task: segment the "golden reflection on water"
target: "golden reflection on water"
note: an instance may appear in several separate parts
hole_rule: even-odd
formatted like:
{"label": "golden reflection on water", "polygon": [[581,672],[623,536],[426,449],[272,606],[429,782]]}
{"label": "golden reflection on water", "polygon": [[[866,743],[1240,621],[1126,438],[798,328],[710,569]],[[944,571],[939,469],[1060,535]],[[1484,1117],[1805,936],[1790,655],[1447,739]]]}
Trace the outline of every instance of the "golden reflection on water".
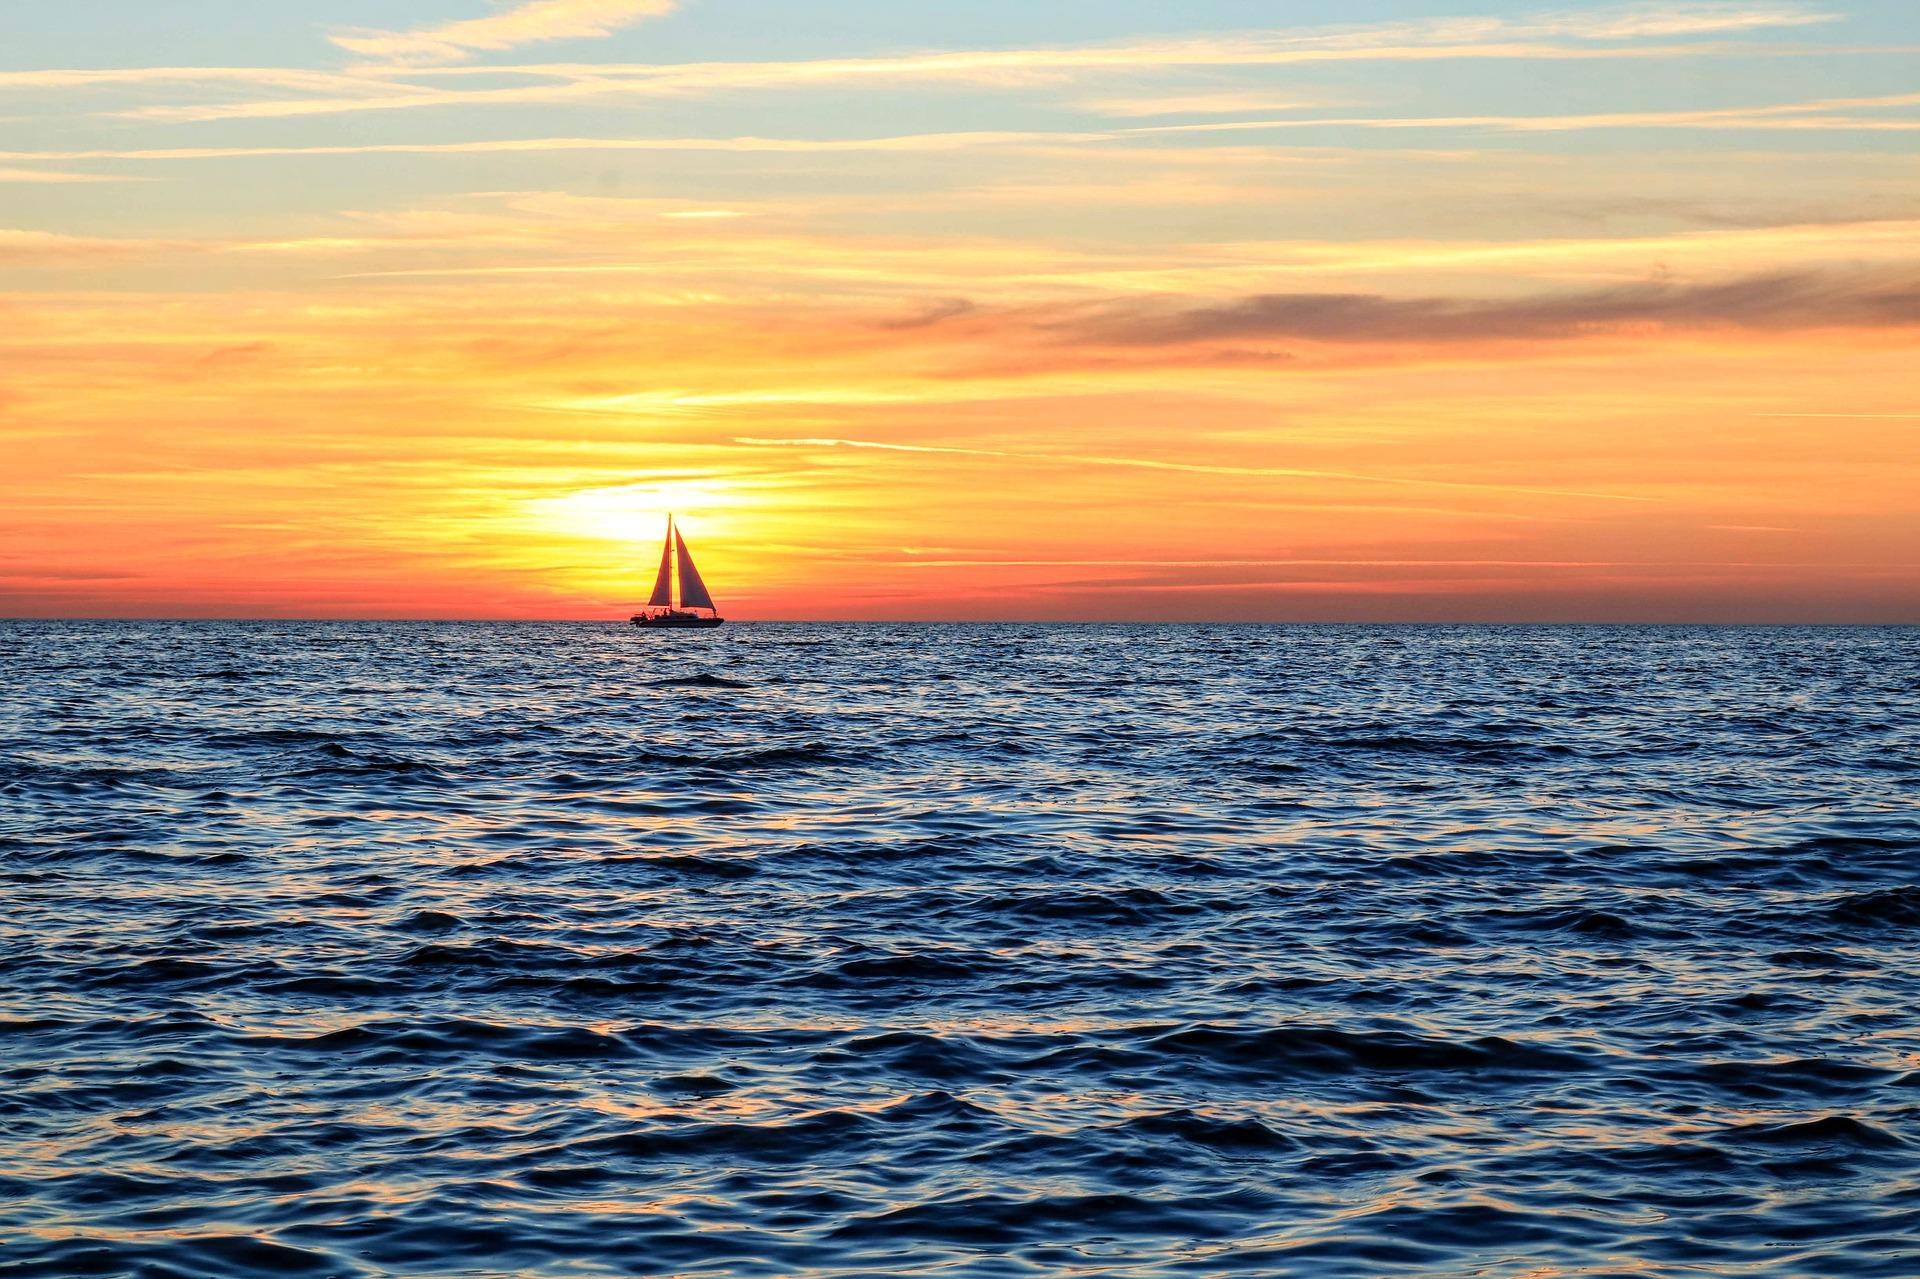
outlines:
{"label": "golden reflection on water", "polygon": [[[0,773],[9,1013],[5,1083],[22,1249],[80,1239],[123,1261],[228,1277],[215,1237],[261,1238],[407,1275],[428,1251],[468,1270],[521,1265],[649,1274],[675,1268],[688,1237],[753,1254],[761,1268],[960,1269],[983,1257],[1052,1274],[1212,1274],[1258,1266],[1351,1274],[1423,1262],[1456,1274],[1657,1275],[1656,1254],[1706,1274],[1843,1273],[1849,1251],[1891,1240],[1914,1193],[1901,1083],[1920,1061],[1911,1015],[1911,816],[1895,741],[1911,683],[1902,640],[1567,630],[741,628],[702,648],[649,646],[612,624],[570,627],[75,628],[53,653],[15,645],[29,734],[71,720],[76,741]],[[1713,709],[1729,682],[1754,704],[1825,670],[1800,752]],[[196,693],[155,703],[106,695],[121,645]],[[134,779],[90,777],[109,733]],[[740,688],[664,683],[722,672]]]}

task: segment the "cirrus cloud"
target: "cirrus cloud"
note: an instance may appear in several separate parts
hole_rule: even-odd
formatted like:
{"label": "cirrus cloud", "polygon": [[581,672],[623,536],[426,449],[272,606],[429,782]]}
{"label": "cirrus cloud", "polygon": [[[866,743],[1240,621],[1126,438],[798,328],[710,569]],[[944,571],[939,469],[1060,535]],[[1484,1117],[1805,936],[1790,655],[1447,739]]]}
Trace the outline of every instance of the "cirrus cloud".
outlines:
{"label": "cirrus cloud", "polygon": [[664,16],[677,8],[677,0],[532,0],[500,13],[411,31],[358,31],[329,37],[335,45],[358,54],[391,63],[445,63],[465,60],[480,52],[504,50],[527,44],[569,39],[601,37],[646,18]]}

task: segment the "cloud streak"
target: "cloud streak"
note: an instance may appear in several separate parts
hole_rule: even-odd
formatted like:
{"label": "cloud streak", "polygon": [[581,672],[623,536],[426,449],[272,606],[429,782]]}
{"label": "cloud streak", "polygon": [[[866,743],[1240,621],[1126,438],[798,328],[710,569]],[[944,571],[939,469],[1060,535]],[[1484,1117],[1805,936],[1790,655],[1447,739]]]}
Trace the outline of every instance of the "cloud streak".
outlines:
{"label": "cloud streak", "polygon": [[748,447],[833,448],[993,458],[1055,464],[1137,469],[1217,476],[1329,479],[1375,484],[1626,502],[1654,502],[1659,500],[1646,496],[1385,475],[1320,469],[1203,464],[1117,456],[1045,453],[952,446],[914,445],[830,437],[777,438],[742,436],[732,442]]}
{"label": "cloud streak", "polygon": [[1433,343],[1557,339],[1643,327],[1671,328],[1726,327],[1769,330],[1832,327],[1887,328],[1920,325],[1920,267],[1893,272],[1786,272],[1697,285],[1642,284],[1507,300],[1479,300],[1436,297],[1403,298],[1357,293],[1258,294],[1223,304],[1186,307],[1130,302],[1098,307],[1088,315],[1042,325],[1074,341],[1140,346],[1279,338],[1346,343]]}
{"label": "cloud streak", "polygon": [[1076,104],[1082,109],[1103,115],[1134,118],[1173,115],[1222,115],[1251,112],[1304,110],[1329,104],[1323,100],[1311,100],[1264,91],[1243,90],[1156,96],[1095,98]]}
{"label": "cloud streak", "polygon": [[129,118],[178,122],[294,117],[445,107],[554,105],[613,98],[657,98],[722,92],[938,83],[1007,88],[1102,74],[1134,74],[1176,68],[1268,67],[1316,63],[1476,60],[1603,60],[1696,57],[1712,50],[1702,45],[1620,46],[1572,46],[1531,42],[1292,49],[1247,47],[1226,41],[1117,47],[1092,50],[1032,50],[949,53],[820,61],[438,68],[411,70],[410,75],[447,74],[526,75],[547,83],[484,89],[437,88],[389,83],[385,94],[355,90],[353,95],[143,107],[119,113]]}
{"label": "cloud streak", "polygon": [[559,151],[822,152],[940,152],[1019,144],[1052,144],[1104,140],[1108,134],[1006,131],[981,131],[898,135],[844,139],[755,137],[603,138],[563,137],[408,143],[347,144],[308,146],[248,146],[100,149],[60,151],[0,151],[0,160],[12,162],[106,160],[156,161],[342,155],[538,153]]}
{"label": "cloud streak", "polygon": [[1844,110],[1920,107],[1920,92],[1675,112],[1599,113],[1553,116],[1312,117],[1247,121],[1218,121],[1091,130],[977,130],[844,138],[738,136],[716,137],[479,139],[453,142],[0,151],[0,160],[16,162],[99,160],[184,160],[261,157],[390,154],[472,154],[585,150],[628,151],[788,152],[945,151],[1007,146],[1058,147],[1148,140],[1162,136],[1339,127],[1379,129],[1492,128],[1523,132],[1657,128],[1920,130],[1920,119],[1826,114]]}
{"label": "cloud streak", "polygon": [[[1501,18],[1492,17],[1398,22],[1354,27],[1258,31],[1092,45],[949,51],[791,61],[461,66],[472,54],[546,40],[607,34],[625,24],[672,10],[672,0],[541,0],[498,15],[411,32],[372,32],[335,35],[334,44],[378,60],[372,72],[405,76],[526,75],[547,83],[466,90],[390,84],[389,91],[262,101],[153,106],[124,113],[135,117],[181,121],[297,116],[449,106],[553,104],[610,97],[682,95],[723,91],[937,82],[1012,87],[1097,75],[1131,75],[1175,69],[1262,67],[1374,61],[1511,60],[1590,60],[1697,57],[1726,51],[1697,37],[1803,27],[1831,20],[1832,15],[1793,4],[1694,4]],[[1641,44],[1651,38],[1682,43]]]}
{"label": "cloud streak", "polygon": [[[1262,567],[1486,567],[1564,569],[1622,568],[1759,568],[1788,569],[1822,567],[1887,567],[1876,563],[1839,566],[1820,561],[1611,560],[1340,558],[1181,559],[933,559],[913,558],[896,562],[914,568],[998,567],[1225,568]],[[1711,526],[1725,528],[1751,529],[1755,526]],[[1796,532],[1790,529],[1767,529],[1758,531]]]}
{"label": "cloud streak", "polygon": [[124,176],[31,169],[24,169],[0,167],[0,183],[41,184],[82,184],[141,180]]}
{"label": "cloud streak", "polygon": [[157,250],[196,249],[201,246],[179,241],[119,239],[78,236],[32,230],[0,228],[0,264],[26,266],[83,265],[124,259]]}
{"label": "cloud streak", "polygon": [[1494,115],[1410,117],[1319,117],[1203,122],[1135,127],[1122,131],[1130,135],[1221,133],[1331,127],[1382,129],[1483,128],[1522,132],[1549,132],[1613,128],[1846,129],[1882,129],[1903,130],[1920,128],[1920,120],[1836,115],[1846,110],[1899,108],[1920,105],[1920,92],[1891,95],[1821,99],[1802,102],[1664,112],[1623,112],[1544,116]]}
{"label": "cloud streak", "polygon": [[343,49],[387,63],[401,64],[454,62],[469,58],[478,53],[505,50],[528,44],[570,39],[603,37],[646,18],[664,16],[677,8],[677,0],[533,0],[498,14],[409,31],[363,31],[332,35],[331,42]]}
{"label": "cloud streak", "polygon": [[237,84],[322,92],[390,92],[398,83],[360,73],[318,71],[276,67],[177,66],[117,68],[59,68],[0,71],[0,90],[32,90],[145,86],[174,83],[202,85]]}

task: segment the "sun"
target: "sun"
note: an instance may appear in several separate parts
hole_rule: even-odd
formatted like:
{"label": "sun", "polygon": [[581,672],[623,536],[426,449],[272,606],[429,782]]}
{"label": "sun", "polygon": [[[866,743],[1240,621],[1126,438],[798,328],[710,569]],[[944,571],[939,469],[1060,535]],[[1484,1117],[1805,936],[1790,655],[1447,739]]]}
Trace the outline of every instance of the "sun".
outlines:
{"label": "sun", "polygon": [[587,540],[643,545],[657,542],[663,534],[669,513],[686,520],[709,537],[724,538],[733,522],[731,516],[741,504],[740,495],[707,477],[653,479],[622,485],[583,489],[562,495],[528,500],[524,506],[532,522],[551,537],[570,541]]}

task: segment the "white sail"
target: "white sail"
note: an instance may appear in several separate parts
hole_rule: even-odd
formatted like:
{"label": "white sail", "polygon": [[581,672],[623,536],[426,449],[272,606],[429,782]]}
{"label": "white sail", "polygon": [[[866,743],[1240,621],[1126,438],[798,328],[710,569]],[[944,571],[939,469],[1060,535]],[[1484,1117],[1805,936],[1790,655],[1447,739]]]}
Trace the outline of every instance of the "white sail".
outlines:
{"label": "white sail", "polygon": [[683,537],[676,528],[672,535],[677,547],[679,590],[679,607],[715,610],[716,606],[694,564]]}

